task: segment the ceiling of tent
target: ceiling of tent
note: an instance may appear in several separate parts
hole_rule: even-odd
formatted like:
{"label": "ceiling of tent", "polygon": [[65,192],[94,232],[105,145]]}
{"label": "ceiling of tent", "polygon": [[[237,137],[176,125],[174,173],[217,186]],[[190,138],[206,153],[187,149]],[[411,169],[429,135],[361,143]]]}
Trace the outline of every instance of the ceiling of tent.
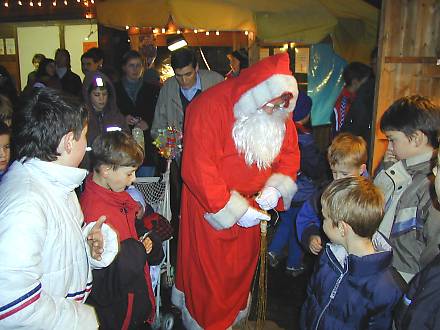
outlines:
{"label": "ceiling of tent", "polygon": [[308,44],[316,43],[330,35],[334,43],[335,51],[348,60],[359,60],[368,61],[369,52],[375,47],[378,25],[379,10],[361,0],[147,0],[102,0],[97,3],[97,15],[99,23],[108,26],[121,29],[127,26],[141,26],[161,27],[166,26],[171,16],[175,25],[181,28],[229,31],[254,31],[257,37],[264,42],[298,42]]}

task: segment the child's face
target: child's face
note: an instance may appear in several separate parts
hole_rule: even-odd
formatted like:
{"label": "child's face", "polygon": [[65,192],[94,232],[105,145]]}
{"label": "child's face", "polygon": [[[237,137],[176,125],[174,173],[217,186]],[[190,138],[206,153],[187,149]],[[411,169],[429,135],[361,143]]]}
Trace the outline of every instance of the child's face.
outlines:
{"label": "child's face", "polygon": [[10,158],[10,136],[7,134],[3,134],[5,135],[0,135],[0,171],[4,171],[7,169]]}
{"label": "child's face", "polygon": [[388,139],[388,149],[391,150],[397,160],[402,160],[407,159],[414,156],[418,154],[419,150],[416,144],[415,139],[409,139],[403,132],[397,131],[386,131],[385,134]]}
{"label": "child's face", "polygon": [[327,212],[328,211],[323,208],[322,213],[324,217],[323,225],[323,229],[325,233],[331,242],[338,244],[342,244],[341,236],[341,232],[339,228],[333,224],[333,222],[329,217]]}
{"label": "child's face", "polygon": [[335,180],[343,178],[350,177],[360,176],[363,172],[365,165],[363,165],[360,167],[355,167],[342,164],[335,164],[331,166],[331,172],[332,170],[333,179]]}
{"label": "child's face", "polygon": [[91,103],[97,112],[98,111],[102,111],[106,105],[108,100],[108,93],[107,89],[98,87],[98,88],[93,89],[90,94],[90,99]]}
{"label": "child's face", "polygon": [[138,167],[122,166],[115,170],[111,168],[109,168],[107,173],[106,180],[107,185],[112,191],[117,192],[121,192],[125,190],[129,186],[133,184],[136,178],[135,173]]}

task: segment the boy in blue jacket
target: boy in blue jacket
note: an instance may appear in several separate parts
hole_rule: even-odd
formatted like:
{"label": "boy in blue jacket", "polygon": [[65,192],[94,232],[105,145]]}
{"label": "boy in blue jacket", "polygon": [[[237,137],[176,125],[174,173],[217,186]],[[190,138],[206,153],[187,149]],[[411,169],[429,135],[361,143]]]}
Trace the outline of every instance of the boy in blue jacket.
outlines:
{"label": "boy in blue jacket", "polygon": [[332,182],[324,192],[321,199],[322,211],[324,218],[323,229],[330,241],[325,247],[307,288],[307,297],[302,309],[301,320],[301,329],[390,329],[392,322],[392,310],[402,295],[402,290],[397,280],[398,273],[391,267],[392,257],[391,248],[382,235],[376,232],[383,216],[384,210],[384,198],[380,190],[368,179],[361,177],[347,177]]}
{"label": "boy in blue jacket", "polygon": [[[334,180],[346,177],[357,176],[368,176],[366,169],[367,157],[367,145],[363,138],[359,136],[355,136],[349,133],[342,133],[334,138],[328,149],[327,156]],[[327,182],[320,187],[303,205],[299,212],[296,220],[298,240],[303,246],[308,251],[317,256],[327,239],[322,232],[322,219],[320,198],[323,192],[330,182]]]}

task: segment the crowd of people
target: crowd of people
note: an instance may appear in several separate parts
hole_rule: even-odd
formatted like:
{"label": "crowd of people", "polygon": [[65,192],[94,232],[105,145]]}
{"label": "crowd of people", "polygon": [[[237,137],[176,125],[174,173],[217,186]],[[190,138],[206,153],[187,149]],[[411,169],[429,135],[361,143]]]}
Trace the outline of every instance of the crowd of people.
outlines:
{"label": "crowd of people", "polygon": [[[151,142],[168,126],[183,133],[183,153],[172,160],[170,173],[172,222],[178,240],[175,279],[170,301],[180,310],[182,322],[186,329],[227,329],[244,324],[250,313],[254,278],[260,254],[260,225],[279,215],[280,220],[265,255],[271,267],[279,267],[287,251],[286,272],[291,280],[306,272],[305,253],[314,261],[299,324],[300,329],[428,329],[440,327],[438,316],[440,283],[440,211],[439,206],[440,178],[437,174],[440,116],[440,107],[421,95],[405,96],[393,102],[380,119],[380,128],[388,139],[388,148],[376,173],[367,172],[375,68],[358,62],[349,63],[342,74],[345,84],[335,104],[331,122],[331,142],[324,157],[313,139],[311,118],[312,100],[299,87],[291,71],[288,53],[268,57],[250,66],[245,49],[229,53],[231,71],[224,77],[213,71],[200,69],[195,52],[187,47],[170,53],[174,76],[161,84],[142,54],[132,49],[122,57],[121,78],[114,80],[116,69],[105,66],[103,51],[92,47],[80,57],[85,80],[71,71],[69,51],[58,48],[53,60],[37,53],[32,60],[36,71],[29,73],[26,88],[19,94],[7,70],[0,66],[0,294],[0,328],[5,329],[149,329],[157,315],[152,267],[164,262],[163,235],[149,224],[156,215],[133,185],[137,176],[160,175],[164,163]],[[372,63],[378,54],[373,50]]]}

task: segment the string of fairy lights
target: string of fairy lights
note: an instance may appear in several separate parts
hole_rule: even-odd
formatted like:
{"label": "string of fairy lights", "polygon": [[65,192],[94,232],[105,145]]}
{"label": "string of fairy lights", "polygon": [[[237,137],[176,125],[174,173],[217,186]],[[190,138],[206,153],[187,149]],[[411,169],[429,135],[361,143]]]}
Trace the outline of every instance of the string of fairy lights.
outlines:
{"label": "string of fairy lights", "polygon": [[[159,28],[157,27],[150,28],[152,29],[152,33],[155,35],[162,34],[176,34],[191,33],[191,32],[195,34],[204,34],[207,36],[214,35],[219,36],[222,32],[218,30],[212,31],[201,29],[184,29],[180,28],[174,29],[170,29],[166,27]],[[136,31],[140,29],[143,29],[144,27],[141,28],[139,27],[125,25],[125,29],[130,31]],[[247,31],[242,31],[247,37],[251,32]]]}
{"label": "string of fairy lights", "polygon": [[[18,0],[14,1],[10,0],[3,0],[3,5],[7,8],[28,6],[29,7],[44,7],[48,5],[53,7],[62,6],[67,6],[70,4],[75,4],[83,5],[85,8],[90,10],[94,5],[96,0],[33,0]],[[178,28],[171,32],[178,34],[192,32],[196,34],[199,33],[208,36],[212,34],[218,36],[222,33],[218,30],[214,31],[210,31],[202,29],[182,29]],[[166,34],[171,33],[169,29],[164,27],[151,27],[152,31],[154,35],[161,34]],[[86,18],[90,19],[94,16],[91,11],[87,11]],[[139,29],[139,27],[131,26],[125,26],[126,30]],[[246,31],[242,32],[247,36],[252,32]]]}
{"label": "string of fairy lights", "polygon": [[[4,7],[8,8],[14,5],[19,6],[39,7],[43,7],[43,1],[41,0],[34,0],[24,1],[20,0],[16,1],[4,0],[3,5],[4,3]],[[56,5],[61,5],[68,6],[69,4],[69,0],[50,0],[44,2],[49,3],[54,7],[58,6]],[[85,7],[89,7],[95,4],[95,0],[70,0],[71,3],[82,3]]]}

